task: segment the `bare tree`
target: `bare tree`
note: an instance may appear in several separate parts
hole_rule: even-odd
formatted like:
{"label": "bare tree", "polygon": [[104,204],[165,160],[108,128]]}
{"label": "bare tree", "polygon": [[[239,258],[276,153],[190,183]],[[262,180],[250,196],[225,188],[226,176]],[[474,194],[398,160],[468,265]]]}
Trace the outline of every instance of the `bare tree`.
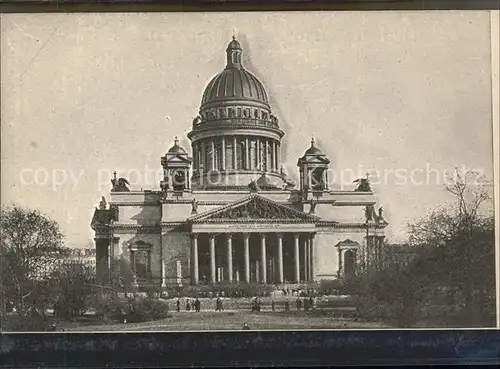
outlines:
{"label": "bare tree", "polygon": [[66,250],[63,246],[63,236],[59,228],[59,224],[36,210],[26,209],[16,205],[11,208],[1,207],[0,228],[1,234],[0,245],[0,272],[3,298],[12,303],[20,315],[25,315],[29,312],[44,314],[44,305],[49,301],[47,294],[51,292],[51,276],[60,264],[59,262],[66,254]]}
{"label": "bare tree", "polygon": [[461,171],[457,169],[453,180],[445,189],[453,196],[454,204],[448,209],[437,209],[428,216],[410,227],[410,240],[412,245],[424,247],[428,250],[424,257],[414,266],[414,273],[424,275],[431,280],[434,285],[447,291],[450,298],[449,303],[453,306],[463,305],[467,316],[472,319],[483,314],[484,301],[494,292],[494,223],[492,213],[487,210],[492,208],[490,192],[491,188],[491,183],[484,181],[473,171]]}
{"label": "bare tree", "polygon": [[410,258],[405,258],[399,264],[393,254],[381,271],[361,275],[357,296],[358,307],[365,317],[376,319],[393,320],[397,326],[410,326],[432,321],[431,325],[488,326],[494,325],[495,299],[495,275],[494,220],[491,212],[492,206],[490,199],[490,183],[484,181],[473,171],[456,171],[446,190],[454,201],[449,206],[438,208],[416,223],[410,226],[410,245],[402,245],[406,251],[410,251]]}

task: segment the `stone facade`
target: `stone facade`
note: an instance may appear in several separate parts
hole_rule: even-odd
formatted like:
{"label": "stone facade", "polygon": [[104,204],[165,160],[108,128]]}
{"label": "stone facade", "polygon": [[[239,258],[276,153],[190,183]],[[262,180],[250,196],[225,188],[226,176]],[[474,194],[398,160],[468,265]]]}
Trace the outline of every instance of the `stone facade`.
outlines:
{"label": "stone facade", "polygon": [[241,65],[242,48],[234,38],[227,46],[227,67],[209,83],[204,93],[199,114],[194,120],[190,134],[192,156],[176,142],[161,159],[164,174],[158,191],[130,191],[126,179],[114,177],[108,205],[104,199],[95,211],[91,226],[95,231],[98,273],[105,280],[118,260],[129,264],[136,284],[156,284],[164,287],[204,283],[239,282],[283,284],[308,282],[338,278],[377,263],[387,224],[380,210],[375,214],[375,199],[367,179],[361,179],[353,191],[333,191],[329,189],[328,172],[330,161],[312,140],[311,145],[298,160],[299,183],[297,187],[281,169],[281,140],[285,133],[280,130],[278,118],[273,115],[263,85]]}

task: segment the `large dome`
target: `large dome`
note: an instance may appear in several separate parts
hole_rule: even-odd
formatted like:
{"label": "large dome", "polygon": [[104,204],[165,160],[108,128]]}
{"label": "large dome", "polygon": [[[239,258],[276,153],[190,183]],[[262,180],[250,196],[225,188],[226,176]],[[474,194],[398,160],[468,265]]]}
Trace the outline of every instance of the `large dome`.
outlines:
{"label": "large dome", "polygon": [[201,109],[210,105],[214,105],[230,101],[239,102],[244,101],[261,103],[268,107],[268,96],[262,83],[251,73],[244,69],[241,59],[242,49],[239,42],[233,36],[233,39],[226,48],[227,62],[225,69],[211,80],[204,91],[201,103]]}
{"label": "large dome", "polygon": [[221,102],[231,100],[248,100],[261,102],[267,105],[268,103],[268,97],[263,85],[254,75],[242,68],[233,68],[235,67],[225,69],[211,80],[204,91],[201,106],[214,102]]}
{"label": "large dome", "polygon": [[191,142],[193,157],[193,174],[191,180],[193,188],[204,189],[235,189],[248,191],[248,186],[265,174],[266,189],[280,190],[283,186],[283,179],[279,170],[281,137],[285,134],[279,127],[278,118],[272,114],[267,93],[262,83],[242,66],[242,49],[240,43],[233,37],[226,49],[226,66],[221,72],[211,79],[204,91],[198,116],[193,119],[192,130],[187,134]]}

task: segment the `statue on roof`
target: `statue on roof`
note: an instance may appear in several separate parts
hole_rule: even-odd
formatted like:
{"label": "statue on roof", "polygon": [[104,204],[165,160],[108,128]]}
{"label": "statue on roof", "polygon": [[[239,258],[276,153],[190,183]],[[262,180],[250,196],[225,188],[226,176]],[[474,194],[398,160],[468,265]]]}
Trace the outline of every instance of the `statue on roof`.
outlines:
{"label": "statue on roof", "polygon": [[117,174],[115,170],[114,175],[114,177],[115,178],[111,179],[112,187],[113,185],[111,192],[128,192],[131,190],[127,187],[131,185],[130,184],[125,178],[121,177],[122,178],[117,178]]}
{"label": "statue on roof", "polygon": [[103,195],[99,204],[99,210],[106,210],[107,203],[104,196]]}
{"label": "statue on roof", "polygon": [[379,207],[378,212],[377,222],[385,222],[385,220],[383,216],[383,207],[381,207],[383,206]]}
{"label": "statue on roof", "polygon": [[366,178],[359,178],[354,181],[353,182],[353,183],[357,183],[357,187],[354,190],[354,191],[359,192],[372,192],[369,180],[369,173],[367,173],[366,176]]}
{"label": "statue on roof", "polygon": [[201,123],[202,120],[199,114],[198,116],[196,116],[193,120],[193,125],[197,125],[197,124]]}

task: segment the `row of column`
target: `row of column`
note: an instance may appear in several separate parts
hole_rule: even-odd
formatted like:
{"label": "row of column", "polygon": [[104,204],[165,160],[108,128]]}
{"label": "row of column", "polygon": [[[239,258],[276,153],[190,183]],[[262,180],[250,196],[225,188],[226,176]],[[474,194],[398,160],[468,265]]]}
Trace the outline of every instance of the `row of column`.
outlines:
{"label": "row of column", "polygon": [[[313,280],[315,273],[315,266],[313,254],[313,245],[314,233],[308,233],[307,238],[304,243],[304,274],[306,280]],[[198,240],[198,234],[194,232],[191,236],[191,278],[192,284],[198,284],[199,279]],[[262,266],[260,269],[260,281],[264,283],[268,282],[267,274],[266,245],[266,238],[270,234],[260,233],[260,261]],[[250,245],[250,233],[243,233],[244,275],[244,282],[250,283],[250,253],[249,249]],[[277,240],[278,283],[284,283],[283,262],[283,233],[275,233]],[[300,283],[300,234],[294,234],[294,276],[295,282]],[[210,267],[210,281],[216,284],[215,235],[209,234],[209,241]],[[233,253],[232,234],[226,234],[227,259],[228,273],[228,282],[233,282]]]}
{"label": "row of column", "polygon": [[[265,162],[267,171],[279,171],[280,144],[277,140],[259,137],[249,137],[239,138],[236,136],[223,136],[219,138],[211,138],[200,141],[193,145],[193,155],[195,159],[194,169],[198,171],[207,170],[224,170],[228,169],[239,170],[250,170],[257,169],[262,170],[261,165]],[[232,153],[231,157],[232,165],[226,165],[226,151],[227,147],[226,143],[231,143]],[[220,155],[221,168],[218,168],[216,155]],[[216,142],[220,142],[221,151],[216,154],[217,145]],[[243,146],[244,152],[238,153],[240,146]],[[208,165],[208,159],[207,152],[210,157],[211,165]],[[251,144],[255,144],[255,151],[251,148]],[[263,141],[265,147],[260,147]],[[243,163],[238,166],[238,162]],[[241,156],[240,160],[237,159]]]}

